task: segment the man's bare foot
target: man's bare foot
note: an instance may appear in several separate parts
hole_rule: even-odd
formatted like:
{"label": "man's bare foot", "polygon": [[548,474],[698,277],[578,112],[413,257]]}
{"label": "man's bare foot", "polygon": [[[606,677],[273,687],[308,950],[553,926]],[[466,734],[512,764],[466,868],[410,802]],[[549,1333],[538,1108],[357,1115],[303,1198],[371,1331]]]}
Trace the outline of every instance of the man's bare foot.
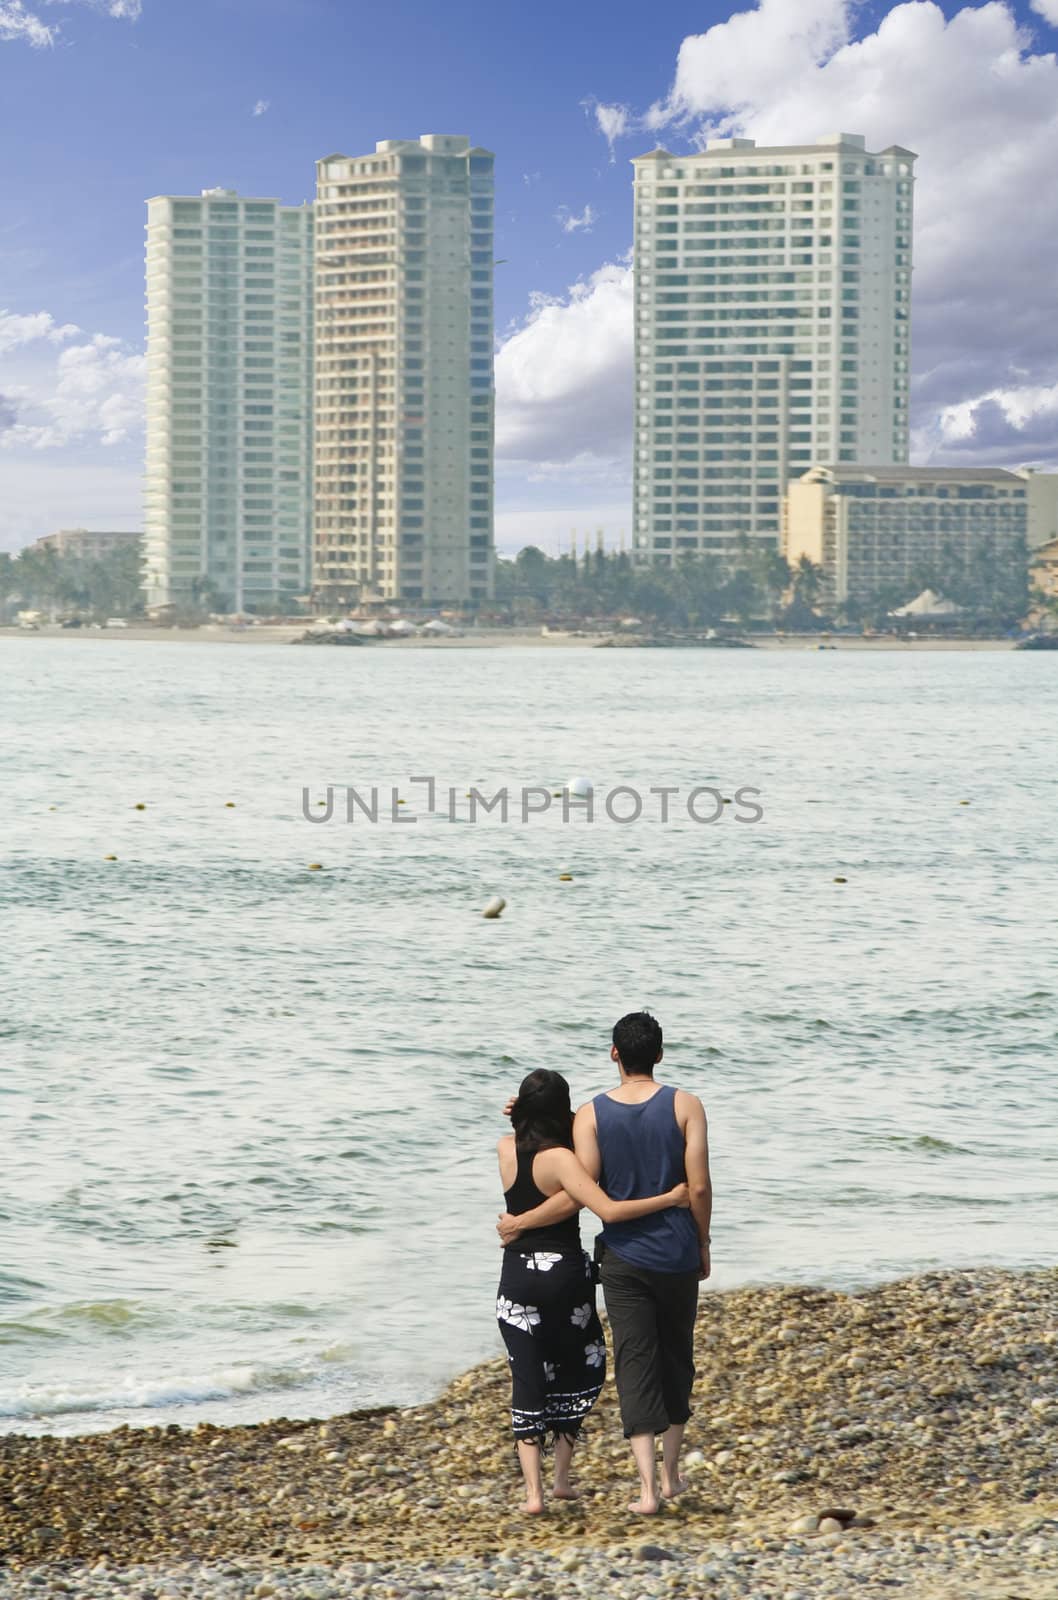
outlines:
{"label": "man's bare foot", "polygon": [[666,1484],[663,1477],[661,1490],[662,1498],[672,1500],[689,1488],[689,1483],[683,1477],[678,1477],[674,1482]]}
{"label": "man's bare foot", "polygon": [[583,1495],[583,1491],[575,1488],[568,1484],[561,1485],[555,1484],[553,1491],[553,1496],[556,1500],[573,1501],[580,1499]]}
{"label": "man's bare foot", "polygon": [[527,1515],[541,1515],[544,1511],[544,1504],[542,1498],[527,1497],[523,1510]]}
{"label": "man's bare foot", "polygon": [[628,1509],[638,1515],[653,1515],[658,1513],[659,1509],[658,1501],[641,1497],[629,1505]]}

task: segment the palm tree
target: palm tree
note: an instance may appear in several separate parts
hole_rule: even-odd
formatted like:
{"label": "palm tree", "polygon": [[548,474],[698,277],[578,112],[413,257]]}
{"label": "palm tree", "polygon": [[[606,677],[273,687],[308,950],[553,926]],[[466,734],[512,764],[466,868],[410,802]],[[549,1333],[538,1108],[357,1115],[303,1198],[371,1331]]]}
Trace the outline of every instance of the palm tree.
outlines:
{"label": "palm tree", "polygon": [[223,613],[231,610],[232,603],[230,595],[221,590],[212,578],[199,574],[191,582],[190,591],[193,608],[197,611],[207,613],[216,612]]}
{"label": "palm tree", "polygon": [[822,591],[825,575],[823,567],[815,563],[806,555],[802,555],[793,571],[792,579],[793,595],[794,599],[813,611]]}
{"label": "palm tree", "polygon": [[732,614],[745,626],[750,623],[761,607],[761,593],[749,570],[743,567],[733,572],[724,587],[723,593],[726,611]]}
{"label": "palm tree", "polygon": [[0,552],[0,607],[17,591],[17,580],[16,565],[12,556],[6,552]]}

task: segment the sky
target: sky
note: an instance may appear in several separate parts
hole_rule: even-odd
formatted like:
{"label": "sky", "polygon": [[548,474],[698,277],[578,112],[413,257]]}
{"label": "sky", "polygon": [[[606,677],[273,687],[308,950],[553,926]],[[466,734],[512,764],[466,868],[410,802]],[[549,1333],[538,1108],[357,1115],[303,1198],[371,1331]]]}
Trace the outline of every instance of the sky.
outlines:
{"label": "sky", "polygon": [[383,7],[358,0],[0,0],[0,147],[5,153],[0,220],[0,549],[14,549],[57,527],[135,528],[141,525],[144,378],[143,231],[147,196],[224,186],[297,204],[313,195],[315,160],[332,152],[363,153],[379,139],[459,132],[496,152],[497,547],[508,554],[531,542],[553,551],[603,530],[608,546],[629,530],[632,371],[631,158],[661,143],[675,152],[693,149],[712,132],[799,143],[838,130],[865,134],[872,149],[898,143],[918,152],[913,339],[913,459],[919,462],[1058,466],[1058,0],[997,0],[965,5],[912,0],[890,6],[869,0],[673,0],[658,11],[622,0],[513,4],[391,0]]}

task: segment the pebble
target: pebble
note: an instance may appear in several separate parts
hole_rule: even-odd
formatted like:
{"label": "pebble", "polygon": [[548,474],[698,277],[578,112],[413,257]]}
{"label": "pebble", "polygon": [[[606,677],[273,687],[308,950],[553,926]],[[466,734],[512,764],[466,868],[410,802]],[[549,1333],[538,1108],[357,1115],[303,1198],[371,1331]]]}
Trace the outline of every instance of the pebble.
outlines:
{"label": "pebble", "polygon": [[2,1600],[40,1600],[40,1596],[67,1593],[79,1600],[431,1600],[477,1600],[485,1594],[506,1600],[586,1600],[667,1600],[675,1593],[726,1600],[849,1600],[856,1594],[874,1597],[903,1591],[912,1600],[1005,1600],[1053,1600],[1058,1590],[1058,1524],[1037,1523],[1037,1535],[1024,1546],[1016,1537],[988,1563],[972,1530],[934,1533],[912,1544],[895,1532],[868,1550],[846,1547],[838,1561],[820,1560],[821,1540],[795,1547],[766,1545],[752,1554],[732,1550],[729,1542],[688,1538],[689,1529],[663,1549],[666,1559],[643,1558],[644,1545],[634,1553],[585,1547],[557,1554],[538,1549],[502,1559],[486,1556],[431,1562],[360,1562],[345,1556],[339,1564],[303,1563],[279,1566],[183,1561],[162,1568],[144,1563],[123,1568],[67,1565],[53,1584],[42,1589],[37,1572],[0,1571]]}
{"label": "pebble", "polygon": [[1058,1270],[1011,1273],[989,1270],[929,1274],[851,1295],[793,1285],[704,1295],[697,1334],[699,1382],[686,1462],[691,1487],[646,1527],[626,1510],[635,1477],[608,1385],[577,1452],[576,1469],[589,1497],[532,1520],[519,1514],[519,1481],[506,1426],[510,1373],[502,1356],[460,1376],[432,1403],[407,1410],[224,1427],[126,1429],[82,1437],[0,1436],[0,1595],[3,1600],[258,1600],[376,1600],[388,1591],[404,1600],[469,1600],[523,1590],[532,1600],[700,1596],[721,1600],[803,1596],[825,1600],[902,1590],[910,1600],[984,1600],[987,1595],[1058,1598],[1058,1469],[1050,1420],[1058,1389]]}

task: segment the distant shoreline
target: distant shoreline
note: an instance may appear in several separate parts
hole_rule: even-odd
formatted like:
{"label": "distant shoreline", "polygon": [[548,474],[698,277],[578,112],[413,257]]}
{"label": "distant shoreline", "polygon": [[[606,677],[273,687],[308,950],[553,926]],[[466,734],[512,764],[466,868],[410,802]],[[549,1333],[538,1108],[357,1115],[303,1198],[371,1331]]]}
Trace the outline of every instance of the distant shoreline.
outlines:
{"label": "distant shoreline", "polygon": [[[305,633],[307,622],[236,629],[219,624],[190,629],[143,626],[120,629],[89,629],[67,630],[58,625],[45,625],[31,631],[15,627],[0,627],[0,641],[58,639],[70,642],[136,642],[288,645]],[[365,642],[365,648],[392,650],[418,649],[443,650],[501,648],[592,649],[612,641],[623,649],[666,649],[668,645],[650,646],[622,634],[583,634],[522,629],[476,629],[459,636],[397,638]],[[802,635],[753,635],[746,641],[755,649],[772,651],[835,650],[910,652],[914,651],[1013,651],[1016,639],[975,639],[868,637],[837,635],[807,634]],[[678,643],[673,648],[705,649],[709,646]]]}

